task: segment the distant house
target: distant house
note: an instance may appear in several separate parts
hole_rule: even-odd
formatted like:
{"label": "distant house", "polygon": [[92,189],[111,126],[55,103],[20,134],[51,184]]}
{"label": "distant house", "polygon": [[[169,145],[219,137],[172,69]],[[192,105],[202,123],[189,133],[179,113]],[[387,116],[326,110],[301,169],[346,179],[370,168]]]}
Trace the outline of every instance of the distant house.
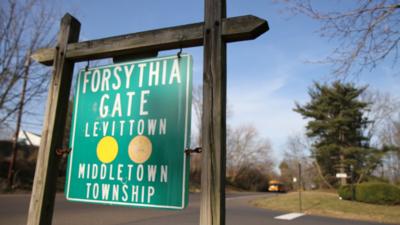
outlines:
{"label": "distant house", "polygon": [[[22,130],[19,132],[18,139],[18,145],[21,150],[23,150],[24,153],[29,155],[32,150],[34,149],[38,149],[39,145],[40,147],[41,136],[28,131]],[[0,156],[6,157],[10,157],[12,152],[13,140],[7,139],[9,140],[0,140]]]}
{"label": "distant house", "polygon": [[31,146],[35,147],[39,147],[40,146],[41,136],[37,134],[35,134],[31,132],[23,130],[22,129],[19,133],[18,138],[18,142],[19,144]]}

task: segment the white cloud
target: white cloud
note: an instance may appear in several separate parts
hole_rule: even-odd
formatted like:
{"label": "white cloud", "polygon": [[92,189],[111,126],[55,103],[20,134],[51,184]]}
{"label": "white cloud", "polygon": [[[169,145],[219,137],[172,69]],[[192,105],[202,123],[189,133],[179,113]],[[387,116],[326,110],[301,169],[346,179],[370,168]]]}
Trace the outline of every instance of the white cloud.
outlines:
{"label": "white cloud", "polygon": [[[273,71],[265,72],[273,76],[263,76],[263,80],[258,79],[248,80],[240,85],[234,84],[228,91],[228,104],[233,110],[233,114],[230,118],[231,125],[236,126],[245,123],[250,123],[257,127],[257,128],[262,135],[270,140],[278,157],[288,135],[302,131],[305,125],[305,122],[300,115],[293,111],[294,102],[302,96],[287,94],[288,83],[293,75],[292,70],[296,67],[285,64],[285,67],[277,68]],[[303,90],[307,90],[305,86]]]}
{"label": "white cloud", "polygon": [[289,133],[300,131],[303,129],[305,123],[300,116],[292,110],[294,106],[294,100],[287,98],[279,97],[273,94],[261,95],[257,98],[253,98],[254,93],[251,93],[249,97],[243,89],[240,95],[240,92],[234,93],[230,97],[232,103],[229,104],[233,106],[233,115],[231,118],[233,125],[238,125],[244,123],[251,123],[256,126],[262,135],[270,139],[275,147],[280,147],[284,142]]}

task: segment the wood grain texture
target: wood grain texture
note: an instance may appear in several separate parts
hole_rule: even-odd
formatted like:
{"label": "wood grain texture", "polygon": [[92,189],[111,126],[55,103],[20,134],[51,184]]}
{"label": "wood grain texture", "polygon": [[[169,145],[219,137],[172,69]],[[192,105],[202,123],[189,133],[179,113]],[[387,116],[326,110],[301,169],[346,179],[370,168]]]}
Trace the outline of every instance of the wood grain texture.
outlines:
{"label": "wood grain texture", "polygon": [[51,224],[52,220],[58,172],[58,165],[59,159],[56,153],[56,148],[61,148],[67,114],[68,102],[73,72],[74,63],[65,59],[65,54],[68,43],[77,42],[79,38],[80,26],[80,22],[70,15],[66,14],[61,21],[60,29],[56,50],[54,53],[54,61],[52,77],[48,96],[45,116],[40,147],[37,160],[33,187],[30,204],[27,225],[47,225]]}
{"label": "wood grain texture", "polygon": [[[87,41],[76,43],[72,43],[67,46],[66,59],[76,61],[81,61],[138,54],[181,48],[199,46],[203,45],[203,37],[204,23],[196,23],[179,26],[147,31]],[[254,39],[269,29],[267,21],[251,15],[235,17],[219,20],[222,37],[225,42],[233,42],[237,41],[250,40]],[[54,49],[49,48],[40,49],[31,56],[34,60],[46,65],[52,65],[54,53]]]}
{"label": "wood grain texture", "polygon": [[201,188],[200,225],[225,225],[225,184],[226,150],[226,44],[223,38],[223,34],[222,22],[226,15],[226,4],[225,0],[205,0],[204,50],[203,89],[203,104],[202,127],[202,146],[203,150],[202,163]]}

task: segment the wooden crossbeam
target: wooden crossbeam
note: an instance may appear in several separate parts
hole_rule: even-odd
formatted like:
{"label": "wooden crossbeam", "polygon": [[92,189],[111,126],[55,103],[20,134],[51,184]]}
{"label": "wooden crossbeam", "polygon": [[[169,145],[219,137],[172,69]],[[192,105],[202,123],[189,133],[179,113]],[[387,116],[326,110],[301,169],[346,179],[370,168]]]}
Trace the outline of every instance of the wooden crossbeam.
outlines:
{"label": "wooden crossbeam", "polygon": [[[156,51],[199,46],[203,45],[204,35],[203,37],[204,23],[195,23],[186,25],[147,31],[100,39],[68,44],[66,51],[65,59],[76,62],[97,59],[137,54]],[[226,42],[231,42],[255,39],[269,29],[267,21],[251,15],[227,18],[222,20],[222,39]],[[39,50],[32,55],[33,60],[46,65],[53,65],[54,48],[44,48]]]}

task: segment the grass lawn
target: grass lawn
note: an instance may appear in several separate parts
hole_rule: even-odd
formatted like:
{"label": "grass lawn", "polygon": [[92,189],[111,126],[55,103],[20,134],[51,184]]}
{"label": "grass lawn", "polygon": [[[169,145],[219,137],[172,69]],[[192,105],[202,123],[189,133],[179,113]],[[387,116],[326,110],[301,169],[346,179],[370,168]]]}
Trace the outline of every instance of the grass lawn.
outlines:
{"label": "grass lawn", "polygon": [[[339,199],[336,193],[313,191],[308,191],[306,192],[302,192],[302,208],[304,213],[314,215],[318,215],[349,219],[373,221],[388,223],[400,224],[400,206],[389,206],[377,205],[341,200]],[[299,212],[299,197],[298,192],[290,192],[292,193],[278,195],[275,197],[258,199],[251,202],[255,206],[268,209],[284,211],[295,212]]]}

